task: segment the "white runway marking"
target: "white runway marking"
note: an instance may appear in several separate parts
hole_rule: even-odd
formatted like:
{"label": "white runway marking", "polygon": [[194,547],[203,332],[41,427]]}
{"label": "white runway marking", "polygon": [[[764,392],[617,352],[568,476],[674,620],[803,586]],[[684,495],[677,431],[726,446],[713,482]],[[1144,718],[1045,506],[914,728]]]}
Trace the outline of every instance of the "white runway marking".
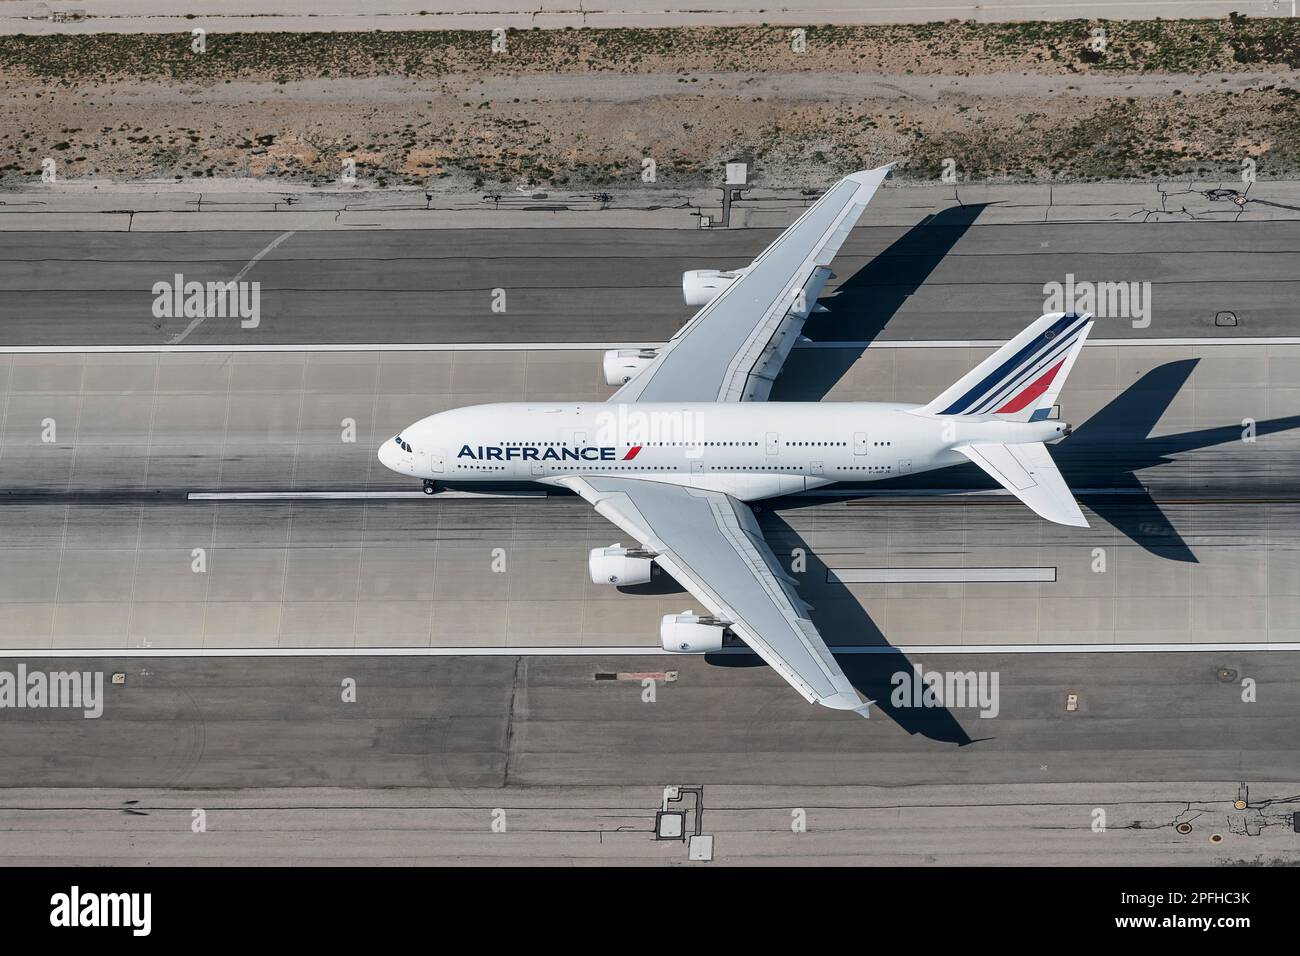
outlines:
{"label": "white runway marking", "polygon": [[923,583],[1043,582],[1056,582],[1058,570],[1054,567],[978,567],[966,568],[944,567],[916,567],[912,568],[848,568],[827,570],[827,583],[864,584]]}
{"label": "white runway marking", "polygon": [[[433,495],[426,495],[421,491],[291,491],[225,492],[188,492],[186,500],[201,501],[355,500],[415,499],[546,498],[552,493],[545,489],[520,489],[515,491],[479,492],[459,490],[442,490]],[[841,487],[790,493],[790,497],[899,498],[905,499],[937,497],[1013,497],[1005,489],[897,489],[877,490]],[[1149,493],[1143,488],[1105,489],[1079,488],[1072,491],[1078,496],[1111,495],[1143,495]]]}
{"label": "white runway marking", "polygon": [[[860,488],[840,488],[830,487],[797,492],[793,494],[802,497],[867,497],[890,498],[943,497],[1012,497],[1012,493],[1002,488],[990,489],[932,488],[875,490]],[[1147,486],[1136,488],[1071,488],[1074,496],[1117,495],[1149,495]]]}
{"label": "white runway marking", "polygon": [[191,492],[187,494],[187,500],[242,501],[321,500],[429,499],[530,498],[547,497],[546,490],[522,490],[517,492],[497,493],[459,491],[441,491],[433,495],[426,495],[421,491],[410,492],[366,491],[265,492],[213,493]]}
{"label": "white runway marking", "polygon": [[[664,343],[630,342],[537,342],[533,343],[363,343],[196,345],[170,344],[150,345],[28,346],[0,346],[0,354],[93,354],[183,352],[205,353],[354,352],[601,351],[615,349],[661,348]],[[1271,346],[1300,346],[1300,336],[1238,337],[1200,337],[1089,339],[1084,348],[1106,347]],[[838,341],[797,343],[794,348],[833,349],[911,349],[998,348],[1006,344],[1004,340],[889,340],[885,341]]]}
{"label": "white runway marking", "polygon": [[[404,647],[184,648],[139,647],[63,649],[0,649],[0,658],[103,658],[340,657],[504,657],[521,656],[586,657],[599,658],[640,656],[689,657],[656,646],[560,646],[550,647],[521,646],[513,647]],[[911,655],[965,654],[970,655],[1011,654],[1218,652],[1300,651],[1300,642],[1258,643],[1224,643],[997,645],[920,645],[831,647],[836,655],[900,654]],[[717,653],[724,655],[754,655],[747,647],[725,649]]]}
{"label": "white runway marking", "polygon": [[[295,231],[290,231],[282,234],[251,258],[230,282],[237,283],[264,257],[293,235]],[[171,339],[168,345],[173,346],[178,345],[194,331],[206,318],[201,316],[193,320],[186,329]]]}

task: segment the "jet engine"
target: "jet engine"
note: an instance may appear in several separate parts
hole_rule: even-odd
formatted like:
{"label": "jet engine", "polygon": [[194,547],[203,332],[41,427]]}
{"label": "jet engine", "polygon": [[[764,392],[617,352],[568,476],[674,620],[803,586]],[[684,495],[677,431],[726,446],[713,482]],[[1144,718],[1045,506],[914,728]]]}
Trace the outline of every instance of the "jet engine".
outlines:
{"label": "jet engine", "polygon": [[603,369],[607,385],[618,386],[625,384],[651,364],[657,354],[657,349],[622,349],[605,351],[603,359]]}
{"label": "jet engine", "polygon": [[660,630],[662,647],[667,651],[679,653],[706,653],[720,650],[723,646],[724,626],[711,618],[703,617],[690,612],[684,612],[680,614],[669,614],[662,617]]}
{"label": "jet engine", "polygon": [[613,584],[619,586],[636,585],[648,583],[651,579],[653,553],[640,550],[625,549],[620,544],[604,548],[596,548],[589,552],[589,570],[591,581],[597,584]]}
{"label": "jet engine", "polygon": [[683,272],[682,281],[683,296],[686,306],[701,307],[708,304],[748,270],[744,269],[725,271],[708,269]]}

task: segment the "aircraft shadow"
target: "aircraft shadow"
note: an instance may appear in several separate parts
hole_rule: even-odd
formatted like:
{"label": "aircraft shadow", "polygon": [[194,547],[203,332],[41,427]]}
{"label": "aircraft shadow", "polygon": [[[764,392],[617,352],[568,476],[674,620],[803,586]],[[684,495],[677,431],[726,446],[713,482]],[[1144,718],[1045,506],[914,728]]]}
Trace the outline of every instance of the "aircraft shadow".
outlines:
{"label": "aircraft shadow", "polygon": [[[875,702],[871,709],[872,718],[882,712],[910,734],[919,734],[931,740],[963,746],[974,742],[947,707],[897,706],[891,698],[895,695],[894,675],[901,673],[915,674],[913,664],[903,652],[890,646],[880,629],[846,586],[827,582],[827,568],[800,534],[779,516],[766,509],[755,514],[767,540],[777,555],[790,554],[793,548],[800,548],[807,557],[807,569],[798,576],[804,581],[817,581],[816,603],[808,614],[833,652],[835,643],[880,647],[880,651],[866,654],[843,654],[836,657],[841,669],[859,692]],[[705,657],[711,665],[727,667],[768,666],[756,655],[711,655]],[[801,586],[800,591],[806,599],[810,597]]]}
{"label": "aircraft shadow", "polygon": [[812,315],[804,325],[803,335],[815,341],[850,341],[863,344],[858,348],[797,351],[775,382],[770,401],[820,401],[864,353],[868,344],[875,339],[973,224],[987,204],[951,207],[922,220],[841,284],[834,294],[818,301],[830,311]]}
{"label": "aircraft shadow", "polygon": [[[1154,555],[1173,561],[1198,564],[1196,556],[1140,480],[1136,472],[1170,462],[1173,455],[1241,440],[1242,426],[1238,423],[1156,437],[1150,435],[1190,376],[1200,359],[1188,359],[1163,364],[1151,370],[1072,432],[1068,438],[1053,447],[1051,453],[1064,478],[1081,502],[1131,541]],[[997,483],[973,466],[964,464],[909,477],[873,483],[871,491],[922,488],[957,493],[974,489],[997,489]],[[1257,437],[1300,427],[1300,416],[1288,416],[1256,422]],[[816,506],[817,498],[797,496],[780,500],[783,508]],[[871,496],[865,486],[863,498]]]}
{"label": "aircraft shadow", "polygon": [[651,580],[645,584],[633,585],[621,585],[617,587],[617,591],[622,594],[635,595],[663,596],[671,594],[686,594],[686,590],[673,576],[655,564],[653,567]]}
{"label": "aircraft shadow", "polygon": [[[1137,544],[1152,553],[1176,561],[1196,563],[1198,559],[1145,488],[1136,473],[1171,461],[1174,455],[1242,440],[1241,423],[1152,437],[1151,433],[1200,360],[1188,359],[1157,366],[1079,427],[1051,452],[1068,484],[1084,491],[1077,495],[1091,510]],[[1300,416],[1288,416],[1256,422],[1257,437],[1300,427]],[[1113,493],[1087,494],[1089,488],[1101,488]]]}

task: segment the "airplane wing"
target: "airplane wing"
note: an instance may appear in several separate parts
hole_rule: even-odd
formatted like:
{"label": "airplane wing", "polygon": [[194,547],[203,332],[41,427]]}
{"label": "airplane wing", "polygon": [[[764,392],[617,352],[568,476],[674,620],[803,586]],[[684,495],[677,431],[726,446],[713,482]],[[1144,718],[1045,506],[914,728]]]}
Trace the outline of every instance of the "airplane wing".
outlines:
{"label": "airplane wing", "polygon": [[765,400],[821,291],[833,275],[828,266],[893,165],[852,174],[833,186],[753,262],[751,266],[677,332],[646,368],[609,398],[613,402],[658,401],[732,402]]}
{"label": "airplane wing", "polygon": [[723,493],[630,478],[573,476],[560,482],[587,500],[602,515],[658,555],[654,559],[717,618],[728,622],[732,631],[810,701],[836,709],[853,710],[867,717],[871,701],[864,702],[845,676],[806,613],[808,609],[764,539],[749,506]]}
{"label": "airplane wing", "polygon": [[975,443],[954,448],[980,467],[1041,517],[1067,526],[1088,527],[1088,523],[1044,444],[1040,442],[1009,445],[998,443]]}

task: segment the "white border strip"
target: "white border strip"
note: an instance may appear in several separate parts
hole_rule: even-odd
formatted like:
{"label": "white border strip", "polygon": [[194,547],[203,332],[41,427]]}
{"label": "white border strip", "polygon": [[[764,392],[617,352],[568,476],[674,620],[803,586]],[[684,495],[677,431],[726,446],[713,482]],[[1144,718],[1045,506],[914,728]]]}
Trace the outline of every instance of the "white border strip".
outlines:
{"label": "white border strip", "polygon": [[[118,658],[377,657],[611,657],[656,656],[675,658],[695,656],[666,651],[661,646],[465,647],[439,647],[163,648],[4,649],[0,647],[0,658]],[[1300,642],[1257,643],[1234,643],[1078,644],[1002,645],[920,645],[831,647],[833,654],[854,655],[891,654],[1078,654],[1111,653],[1300,651]],[[757,655],[746,647],[730,647],[717,652],[726,655]]]}
{"label": "white border strip", "polygon": [[[1084,347],[1191,346],[1272,345],[1300,345],[1300,336],[1246,337],[1206,337],[1088,339]],[[890,349],[913,348],[1000,348],[1010,340],[879,340],[870,342],[848,341],[812,341],[796,343],[795,348],[813,348],[846,349],[867,347]]]}
{"label": "white border strip", "polygon": [[[170,352],[187,353],[401,352],[550,351],[600,351],[618,349],[662,348],[665,343],[627,342],[594,343],[590,342],[504,343],[359,343],[224,345],[168,345],[13,346],[0,348],[0,354],[149,354]],[[1201,337],[1090,339],[1084,347],[1128,347],[1155,346],[1178,347],[1211,346],[1300,346],[1300,336],[1278,336],[1274,337]],[[797,342],[795,348],[828,349],[932,349],[999,348],[1007,343],[1000,340],[900,340]]]}
{"label": "white border strip", "polygon": [[401,492],[367,491],[346,492],[342,491],[212,493],[190,492],[186,495],[188,500],[244,501],[388,499],[426,499],[533,498],[543,498],[549,496],[546,490],[525,490],[514,492],[493,493],[443,490],[434,495],[427,495],[422,492]]}
{"label": "white border strip", "polygon": [[1057,582],[1057,569],[1053,567],[877,567],[873,568],[827,568],[827,582],[849,584],[974,583],[999,582]]}

